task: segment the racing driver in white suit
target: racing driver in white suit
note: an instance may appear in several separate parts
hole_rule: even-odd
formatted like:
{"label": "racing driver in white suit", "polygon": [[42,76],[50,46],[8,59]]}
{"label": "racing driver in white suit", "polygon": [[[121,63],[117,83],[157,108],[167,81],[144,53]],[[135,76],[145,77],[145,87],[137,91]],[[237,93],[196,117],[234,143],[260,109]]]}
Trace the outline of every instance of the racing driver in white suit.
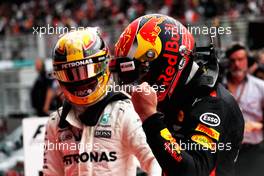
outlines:
{"label": "racing driver in white suit", "polygon": [[108,63],[110,56],[108,49],[96,28],[88,28],[85,30],[73,31],[63,36],[58,40],[53,53],[53,60],[54,76],[58,81],[65,97],[65,101],[62,107],[56,112],[52,113],[46,126],[44,159],[43,172],[45,176],[135,176],[138,163],[135,158],[137,158],[142,169],[150,175],[161,176],[161,170],[148,145],[143,131],[141,122],[131,103],[129,98],[124,94],[120,92],[113,92],[110,88],[110,75],[108,67]]}

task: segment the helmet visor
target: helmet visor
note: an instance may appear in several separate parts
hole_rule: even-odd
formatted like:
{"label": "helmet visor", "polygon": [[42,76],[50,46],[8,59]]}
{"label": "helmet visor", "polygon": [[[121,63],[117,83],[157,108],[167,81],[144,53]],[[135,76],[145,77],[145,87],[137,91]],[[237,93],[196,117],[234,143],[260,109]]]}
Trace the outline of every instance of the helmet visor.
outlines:
{"label": "helmet visor", "polygon": [[72,62],[65,64],[55,65],[54,68],[54,77],[58,80],[62,82],[76,82],[89,79],[90,78],[94,77],[99,74],[103,72],[107,69],[107,62],[106,58],[103,59],[105,60],[100,62],[90,63],[93,61],[86,59],[88,60],[84,60]]}

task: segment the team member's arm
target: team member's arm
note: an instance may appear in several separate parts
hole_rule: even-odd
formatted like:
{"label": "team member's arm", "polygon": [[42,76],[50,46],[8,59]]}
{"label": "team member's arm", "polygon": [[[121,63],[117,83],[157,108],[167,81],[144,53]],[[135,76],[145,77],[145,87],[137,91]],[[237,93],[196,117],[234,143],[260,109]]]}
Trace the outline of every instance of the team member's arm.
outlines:
{"label": "team member's arm", "polygon": [[123,117],[124,126],[123,127],[123,137],[124,145],[126,146],[127,150],[129,150],[136,156],[140,163],[141,167],[144,171],[148,173],[149,176],[161,176],[161,169],[159,165],[147,143],[145,134],[143,130],[141,121],[138,115],[135,111],[133,107],[131,101],[129,105],[126,109],[125,109]]}
{"label": "team member's arm", "polygon": [[55,117],[56,113],[56,112],[50,115],[52,116],[49,119],[47,124],[46,125],[45,142],[44,157],[44,161],[43,170],[44,176],[51,176],[60,175],[64,175],[64,166],[63,164],[61,152],[59,150],[56,146],[57,142],[58,142],[56,139],[56,131],[57,121]]}

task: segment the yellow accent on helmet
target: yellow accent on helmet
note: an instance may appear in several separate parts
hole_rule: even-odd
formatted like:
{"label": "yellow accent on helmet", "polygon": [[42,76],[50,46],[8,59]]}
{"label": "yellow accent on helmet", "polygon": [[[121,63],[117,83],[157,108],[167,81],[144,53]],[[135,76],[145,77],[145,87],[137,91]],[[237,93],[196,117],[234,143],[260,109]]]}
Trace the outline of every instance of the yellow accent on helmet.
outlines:
{"label": "yellow accent on helmet", "polygon": [[[138,46],[134,56],[134,58],[139,60],[143,62],[146,61],[151,61],[155,59],[159,56],[160,53],[162,48],[162,44],[160,39],[158,36],[155,41],[155,45],[154,46],[149,42],[143,39],[141,35],[139,34],[137,34]],[[151,50],[155,54],[154,57],[150,58],[146,56],[146,53]]]}

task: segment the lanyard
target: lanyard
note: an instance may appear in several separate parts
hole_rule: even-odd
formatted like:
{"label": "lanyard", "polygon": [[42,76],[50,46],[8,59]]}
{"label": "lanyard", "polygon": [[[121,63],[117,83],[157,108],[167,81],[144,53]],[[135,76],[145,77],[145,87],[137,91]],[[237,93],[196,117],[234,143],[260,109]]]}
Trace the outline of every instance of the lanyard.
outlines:
{"label": "lanyard", "polygon": [[[235,95],[235,98],[238,103],[239,105],[240,103],[240,101],[243,94],[245,88],[245,84],[247,83],[243,82],[240,93],[239,94],[237,98]],[[237,90],[236,91],[237,93]]]}

